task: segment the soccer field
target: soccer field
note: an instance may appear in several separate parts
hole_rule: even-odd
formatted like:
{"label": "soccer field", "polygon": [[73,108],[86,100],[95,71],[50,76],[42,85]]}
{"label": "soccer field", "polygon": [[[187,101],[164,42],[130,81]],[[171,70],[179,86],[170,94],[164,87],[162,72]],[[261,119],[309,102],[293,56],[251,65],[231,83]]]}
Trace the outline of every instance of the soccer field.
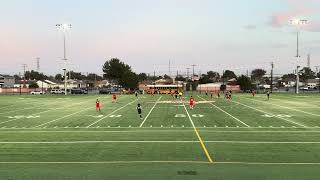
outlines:
{"label": "soccer field", "polygon": [[[253,97],[249,94],[233,94],[233,101],[228,101],[223,98],[211,98],[202,94],[193,94],[197,102],[195,109],[190,110],[188,106],[188,96],[183,97],[182,101],[174,101],[170,95],[157,96],[141,95],[137,98],[132,95],[119,95],[117,103],[111,103],[111,95],[57,96],[50,95],[40,96],[0,96],[0,179],[55,179],[106,179],[110,178],[119,179],[253,179],[288,179],[292,180],[311,179],[318,179],[320,171],[320,94],[272,94],[269,102],[264,94]],[[103,105],[100,113],[95,111],[95,101],[98,97]],[[139,118],[136,108],[138,102],[143,106],[143,119]]]}

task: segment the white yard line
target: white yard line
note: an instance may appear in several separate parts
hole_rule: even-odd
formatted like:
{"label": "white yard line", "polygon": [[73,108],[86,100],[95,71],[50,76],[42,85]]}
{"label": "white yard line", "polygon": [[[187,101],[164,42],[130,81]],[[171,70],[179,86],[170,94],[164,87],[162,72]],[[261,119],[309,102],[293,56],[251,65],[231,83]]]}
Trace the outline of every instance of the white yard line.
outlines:
{"label": "white yard line", "polygon": [[[320,117],[320,115],[318,114],[316,114],[308,112],[301,110],[288,107],[276,104],[269,102],[262,101],[253,99],[250,100],[254,101],[264,103],[273,105],[283,108],[299,112],[314,116],[316,116]],[[246,96],[245,98],[247,98]]]}
{"label": "white yard line", "polygon": [[132,102],[130,102],[123,106],[113,111],[104,117],[99,119],[99,120],[96,121],[86,127],[87,128],[88,128],[97,123],[108,117],[114,113],[122,109],[138,100],[139,99],[137,99],[133,100]]}
{"label": "white yard line", "polygon": [[163,96],[160,96],[155,103],[147,115],[143,121],[140,125],[139,127],[142,127],[145,122],[153,110],[156,106],[159,101],[162,97]]}
{"label": "white yard line", "polygon": [[281,117],[276,116],[272,114],[256,108],[252,107],[242,103],[235,101],[231,101],[233,102],[249,108],[252,109],[253,109],[257,111],[261,112],[265,114],[270,115],[283,120],[289,122],[293,124],[298,125],[302,127],[308,127],[300,123],[295,122],[291,120]]}
{"label": "white yard line", "polygon": [[10,105],[7,105],[3,107],[0,108],[1,109],[8,108],[14,106],[14,104]]}
{"label": "white yard line", "polygon": [[[37,113],[31,114],[32,115],[36,115],[40,114],[54,110],[60,109],[63,108],[67,108],[78,104],[82,104],[86,102],[90,101],[92,100],[87,100],[89,101],[84,101],[79,103],[75,103],[70,105],[64,106],[57,108],[51,109]],[[5,121],[1,122],[0,123],[1,124],[3,124],[9,122],[20,120],[23,120],[21,119],[12,119],[10,120]]]}
{"label": "white yard line", "polygon": [[72,106],[82,104],[93,100],[91,98],[90,100],[84,101],[77,103],[72,104],[70,105],[62,106],[58,108],[55,108],[44,111],[38,113],[30,114],[32,115],[36,115],[48,112],[54,110],[65,108],[74,107]]}
{"label": "white yard line", "polygon": [[[262,129],[276,129],[274,130],[271,131],[278,131],[277,129],[296,129],[294,130],[303,129],[312,129],[319,130],[320,132],[320,127],[304,127],[306,128],[298,127],[268,127],[229,127],[210,127],[196,126],[196,128],[204,130],[205,129],[242,129],[246,130],[253,129],[260,129],[263,131]],[[164,126],[143,127],[123,126],[119,127],[119,126],[114,127],[100,126],[99,129],[141,129],[151,129],[156,130],[169,129],[173,130],[178,129],[184,130],[189,129],[193,129],[193,127],[186,127],[188,126],[182,127],[178,126],[174,127]],[[37,128],[31,127],[18,127],[12,128],[14,127],[10,127],[2,126],[4,127],[0,127],[0,133],[2,129],[3,130],[13,130],[11,129],[20,130],[38,130],[42,129],[41,127]],[[98,129],[97,127],[72,127],[62,127],[52,128],[48,127],[47,129]],[[307,130],[305,131],[309,131],[311,130]]]}
{"label": "white yard line", "polygon": [[[99,140],[101,141],[14,141],[16,142],[4,141],[0,142],[0,144],[82,144],[103,143],[200,143],[201,141],[191,141],[181,140],[177,141],[153,140],[135,140],[129,141],[125,140],[119,141],[109,140],[103,141]],[[318,141],[267,141],[212,141],[208,140],[206,141],[202,141],[204,143],[224,143],[229,144],[227,143],[234,144],[320,144],[320,142]]]}
{"label": "white yard line", "polygon": [[[282,102],[286,102],[292,105],[298,102],[295,101],[291,101],[286,99],[280,99],[272,97],[272,100],[280,101]],[[316,108],[320,108],[320,107],[315,104],[312,103],[316,103],[320,101],[313,101],[309,103],[303,102],[305,104],[306,104],[311,107]],[[298,101],[302,101],[305,99],[294,99]],[[300,106],[301,104],[301,103],[299,104]]]}
{"label": "white yard line", "polygon": [[[216,108],[223,112],[234,119],[247,127],[251,127],[250,126],[239,119],[235,117],[229,113],[225,111],[219,107],[212,103],[208,103],[210,104]],[[203,100],[205,100],[205,99],[201,97],[199,95],[197,96]]]}
{"label": "white yard line", "polygon": [[[25,110],[35,108],[43,105],[43,103],[36,101],[36,102],[40,104],[34,105],[34,102],[24,103],[27,104],[33,104],[33,106],[31,107],[24,108],[11,111],[9,111],[1,113],[0,114],[4,114],[14,112]],[[62,102],[60,101],[56,101],[49,103],[44,106],[49,106],[53,104],[60,103]],[[20,103],[20,101],[15,102],[18,103]],[[12,105],[10,106],[12,106],[16,105],[14,104]]]}
{"label": "white yard line", "polygon": [[220,161],[222,162],[214,162],[217,164],[233,164],[250,165],[320,165],[320,162],[224,162]]}
{"label": "white yard line", "polygon": [[[5,114],[14,112],[26,110],[36,108],[44,108],[37,105],[34,106],[26,108],[23,108],[11,111],[4,112],[0,113],[1,114]],[[52,104],[56,103],[55,101],[54,103],[50,103],[45,106],[48,106]]]}
{"label": "white yard line", "polygon": [[[176,164],[174,163],[185,164],[211,164],[210,162],[204,161],[46,161],[48,162],[42,161],[23,161],[19,162],[15,161],[9,162],[11,161],[1,162],[0,160],[0,164],[143,164],[164,163],[171,163]],[[320,162],[243,162],[239,161],[235,162],[229,161],[231,162],[225,161],[218,161],[213,163],[218,164],[229,164],[250,165],[320,165]]]}
{"label": "white yard line", "polygon": [[[86,131],[78,131],[72,130],[68,131],[62,130],[45,130],[47,131],[41,130],[26,130],[28,131],[22,130],[17,130],[18,128],[13,128],[16,130],[7,131],[0,131],[0,135],[2,133],[147,133],[169,133],[174,133],[189,132],[193,132],[193,129],[178,130],[176,129],[170,128],[166,128],[163,130],[156,130],[158,129],[152,130],[134,130],[130,131],[122,130],[117,131],[113,130],[108,131],[100,130],[94,131],[90,130]],[[220,133],[320,133],[320,131],[293,131],[295,130],[287,131],[269,131],[265,130],[257,131],[236,131],[232,130],[226,131],[220,130],[216,131],[208,130],[201,130],[201,132]],[[50,128],[45,128],[48,129]],[[53,128],[56,129],[58,128]]]}
{"label": "white yard line", "polygon": [[207,164],[210,162],[204,161],[59,161],[61,162],[55,161],[51,161],[46,162],[42,161],[43,162],[37,161],[39,162],[34,161],[33,163],[32,161],[26,162],[28,161],[20,162],[1,162],[0,160],[0,164],[127,164],[152,163],[188,163],[197,164]]}
{"label": "white yard line", "polygon": [[39,125],[35,126],[35,128],[38,127],[40,127],[47,124],[57,121],[63,119],[67,117],[69,117],[76,114],[80,113],[89,109],[92,109],[92,107],[87,107],[89,108],[86,108],[80,111],[75,112],[71,114],[58,118],[44,123]]}

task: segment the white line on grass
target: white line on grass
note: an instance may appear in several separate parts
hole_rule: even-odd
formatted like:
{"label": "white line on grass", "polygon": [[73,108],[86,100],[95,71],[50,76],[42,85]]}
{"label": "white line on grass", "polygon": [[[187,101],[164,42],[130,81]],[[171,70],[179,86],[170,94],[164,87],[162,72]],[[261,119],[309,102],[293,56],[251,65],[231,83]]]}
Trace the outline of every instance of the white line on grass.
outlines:
{"label": "white line on grass", "polygon": [[207,157],[208,161],[211,163],[213,163],[213,161],[203,141],[197,129],[194,124],[193,120],[192,120],[190,115],[184,103],[183,106],[189,118],[190,122],[191,123],[195,133],[204,152]]}
{"label": "white line on grass", "polygon": [[[0,144],[82,144],[103,143],[201,143],[201,142],[201,141],[187,141],[182,140],[176,141],[153,140],[152,141],[146,140],[136,140],[128,141],[124,140],[120,141],[113,141],[107,140],[105,141],[29,141],[31,142],[25,141],[18,141],[14,142],[6,141],[0,142]],[[297,141],[299,142],[294,141],[290,142],[290,141],[243,141],[213,141],[207,140],[209,141],[202,141],[203,142],[206,143],[217,143],[244,144],[320,144],[320,142],[318,141],[313,141],[315,142],[310,141],[306,142],[302,141]]]}
{"label": "white line on grass", "polygon": [[[16,130],[20,128],[14,128],[14,130],[8,131],[0,131],[0,135],[2,133],[146,133],[144,132],[153,133],[169,133],[167,132],[174,133],[189,132],[193,132],[193,129],[183,129],[185,130],[180,129],[166,128],[150,130],[131,130],[133,131],[121,130],[118,131],[114,130],[106,130],[108,131],[102,130],[98,130],[94,131],[90,130],[86,131],[78,130],[80,131],[68,130],[45,130],[47,131],[41,130]],[[203,129],[205,130],[201,130],[201,132],[220,133],[320,133],[320,131],[308,131],[310,130],[302,131],[291,130],[273,131],[268,130],[252,131],[240,131],[228,130],[226,131],[222,130],[214,131],[210,130],[207,130]],[[114,129],[118,129],[120,128],[116,128]],[[45,128],[48,129],[50,128]]]}
{"label": "white line on grass", "polygon": [[140,125],[139,127],[142,127],[145,122],[155,107],[159,101],[162,97],[163,96],[160,96],[155,103],[147,115],[143,121]]}
{"label": "white line on grass", "polygon": [[252,165],[320,165],[320,162],[224,162],[220,161],[222,162],[214,162],[217,164],[235,164]]}
{"label": "white line on grass", "polygon": [[[5,114],[14,112],[26,110],[35,108],[39,107],[37,108],[44,108],[42,107],[37,106],[31,106],[33,107],[23,108],[19,109],[21,108],[14,110],[0,113],[1,114]],[[53,103],[49,103],[51,104],[46,104],[48,105],[55,104]]]}
{"label": "white line on grass", "polygon": [[1,109],[8,108],[14,106],[14,104],[10,105],[8,105],[0,108]]}
{"label": "white line on grass", "polygon": [[[4,114],[14,112],[25,110],[35,108],[39,106],[41,106],[39,105],[34,105],[31,107],[29,107],[15,110],[11,111],[9,111],[1,113],[0,114]],[[62,102],[60,101],[56,101],[52,102],[45,105],[48,106],[54,104]],[[41,104],[42,107],[43,105],[43,101],[42,103],[40,102]],[[27,103],[30,104],[35,104],[33,103]],[[17,103],[19,103],[18,101]]]}
{"label": "white line on grass", "polygon": [[[277,106],[283,108],[299,112],[314,116],[316,116],[320,117],[320,115],[318,114],[316,114],[308,112],[301,110],[288,107],[272,103],[268,102],[270,103],[267,102],[253,99],[250,100],[263,103],[265,103]],[[245,98],[247,98],[246,96]]]}
{"label": "white line on grass", "polygon": [[[212,103],[208,103],[210,104],[218,109],[226,114],[239,122],[247,127],[251,127],[250,126],[239,119],[235,117],[229,113],[225,111],[219,107]],[[203,100],[205,100],[205,99],[201,97],[199,95],[197,96]]]}
{"label": "white line on grass", "polygon": [[98,120],[87,126],[87,128],[88,128],[97,123],[108,117],[114,113],[120,110],[133,103],[139,99],[135,99],[134,101],[130,102],[123,106],[113,111],[104,117],[99,119],[100,120]]}
{"label": "white line on grass", "polygon": [[[59,161],[46,161],[48,162],[42,161],[23,161],[19,162],[15,161],[10,162],[6,162],[2,161],[4,162],[0,162],[0,164],[142,164],[163,163],[171,163],[176,164],[174,163],[189,164],[211,164],[210,162],[204,161]],[[241,161],[235,162],[221,161],[217,161],[216,164],[233,164],[254,165],[320,165],[320,162],[239,162]]]}
{"label": "white line on grass", "polygon": [[50,111],[59,109],[73,107],[75,105],[79,105],[93,100],[91,98],[90,100],[84,101],[81,102],[68,105],[59,107],[60,108],[55,108],[48,110],[37,113],[31,114],[32,115],[36,115],[44,113]]}
{"label": "white line on grass", "polygon": [[60,120],[71,116],[87,110],[90,109],[92,109],[92,107],[87,107],[89,108],[86,108],[80,111],[75,112],[71,114],[58,118],[44,123],[39,125],[35,126],[35,128],[40,127],[47,124]]}
{"label": "white line on grass", "polygon": [[[78,102],[80,103],[75,103],[70,105],[64,106],[57,108],[51,109],[37,113],[31,114],[32,115],[36,115],[44,113],[50,111],[59,109],[64,108],[73,107],[75,105],[82,104],[86,102],[90,101],[92,100],[87,100],[89,101]],[[5,121],[1,122],[0,123],[0,124],[4,124],[5,123],[15,121],[20,120],[22,119],[12,119],[10,120]]]}
{"label": "white line on grass", "polygon": [[39,162],[33,161],[35,162],[25,162],[27,161],[21,162],[1,162],[0,160],[0,164],[128,164],[147,163],[189,163],[196,164],[194,163],[203,164],[207,164],[210,162],[204,161],[72,161],[65,161],[59,162],[55,161],[43,162],[37,161]]}
{"label": "white line on grass", "polygon": [[256,110],[257,111],[261,112],[265,114],[273,116],[280,119],[284,120],[293,124],[298,125],[304,127],[308,127],[304,125],[303,124],[292,121],[288,119],[282,117],[274,116],[273,114],[265,112],[265,111],[252,107],[242,103],[235,101],[231,101],[233,102],[249,108],[252,109]]}

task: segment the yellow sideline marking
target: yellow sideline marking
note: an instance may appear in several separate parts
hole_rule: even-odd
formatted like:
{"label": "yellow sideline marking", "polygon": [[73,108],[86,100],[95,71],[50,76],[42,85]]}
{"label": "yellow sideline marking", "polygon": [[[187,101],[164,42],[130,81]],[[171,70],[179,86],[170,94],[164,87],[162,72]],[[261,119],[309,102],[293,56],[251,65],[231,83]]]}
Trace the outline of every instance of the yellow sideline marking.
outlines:
{"label": "yellow sideline marking", "polygon": [[207,157],[208,161],[211,163],[213,163],[213,161],[203,141],[199,133],[192,120],[188,111],[187,110],[186,106],[184,104],[184,108],[188,116],[191,123],[196,134],[199,141],[204,152]]}

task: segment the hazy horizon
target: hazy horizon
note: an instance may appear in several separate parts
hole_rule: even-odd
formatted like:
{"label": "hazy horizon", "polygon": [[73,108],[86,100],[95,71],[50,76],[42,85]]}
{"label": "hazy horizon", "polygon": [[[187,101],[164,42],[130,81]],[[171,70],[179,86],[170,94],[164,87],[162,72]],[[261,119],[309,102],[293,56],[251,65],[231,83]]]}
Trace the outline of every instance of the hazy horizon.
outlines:
{"label": "hazy horizon", "polygon": [[171,63],[171,75],[186,73],[191,64],[196,64],[195,73],[203,73],[210,70],[222,73],[223,69],[230,69],[239,74],[258,68],[262,68],[270,72],[270,62],[275,62],[275,74],[292,73],[296,64],[296,29],[289,25],[289,21],[296,18],[308,20],[308,25],[302,28],[300,35],[300,50],[301,60],[300,65],[307,66],[307,55],[311,54],[311,67],[314,71],[316,65],[320,65],[320,13],[320,1],[314,0],[252,0],[211,0],[163,0],[159,1],[137,0],[98,1],[74,0],[67,1],[31,0],[22,1],[11,0],[1,2],[0,11],[1,28],[0,35],[0,74],[17,74],[23,70],[22,64],[27,64],[27,70],[36,69],[36,58],[40,57],[40,71],[46,74],[51,75],[62,72],[63,41],[61,33],[54,26],[59,23],[71,23],[73,27],[67,34],[67,56],[70,61],[70,69],[77,72],[102,73],[102,66],[106,60],[115,57],[130,65],[135,72],[139,72],[162,74],[169,74],[169,59]]}

